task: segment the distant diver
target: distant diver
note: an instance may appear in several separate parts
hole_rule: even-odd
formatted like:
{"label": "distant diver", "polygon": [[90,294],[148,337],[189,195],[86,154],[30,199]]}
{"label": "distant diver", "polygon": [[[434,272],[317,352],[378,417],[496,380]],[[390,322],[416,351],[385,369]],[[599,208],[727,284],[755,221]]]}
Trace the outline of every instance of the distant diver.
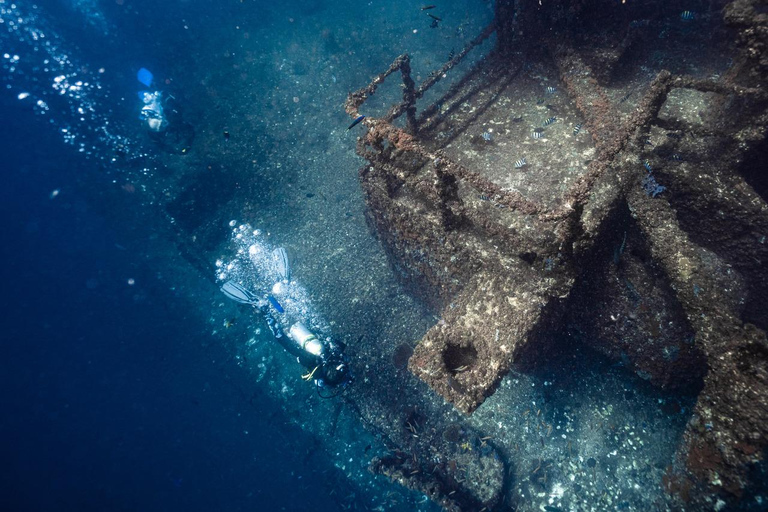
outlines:
{"label": "distant diver", "polygon": [[263,315],[274,338],[307,369],[302,378],[306,381],[313,381],[320,396],[324,398],[335,396],[352,384],[353,379],[348,356],[344,353],[345,345],[328,337],[323,338],[318,336],[305,326],[302,314],[308,311],[304,289],[290,280],[290,266],[285,249],[279,248],[270,252],[265,246],[255,244],[249,249],[250,258],[261,273],[257,278],[261,286],[271,289],[270,293],[257,294],[232,279],[225,281],[220,290],[229,298],[239,303],[253,306]]}
{"label": "distant diver", "polygon": [[[149,129],[154,132],[159,132],[165,130],[167,126],[167,120],[164,114],[164,109],[162,103],[162,99],[163,95],[161,91],[150,92],[146,90],[138,92],[139,98],[143,103],[139,116],[141,120],[145,121]],[[138,72],[137,77],[138,81],[148,88],[152,88],[153,78],[153,74],[145,68],[141,68]]]}
{"label": "distant diver", "polygon": [[137,80],[150,90],[142,90],[137,93],[142,104],[139,115],[139,119],[145,122],[151,137],[168,152],[185,154],[189,151],[194,135],[194,128],[183,120],[178,106],[174,104],[175,98],[170,93],[166,96],[164,92],[153,87],[154,79],[153,73],[147,69],[142,67],[137,74]]}

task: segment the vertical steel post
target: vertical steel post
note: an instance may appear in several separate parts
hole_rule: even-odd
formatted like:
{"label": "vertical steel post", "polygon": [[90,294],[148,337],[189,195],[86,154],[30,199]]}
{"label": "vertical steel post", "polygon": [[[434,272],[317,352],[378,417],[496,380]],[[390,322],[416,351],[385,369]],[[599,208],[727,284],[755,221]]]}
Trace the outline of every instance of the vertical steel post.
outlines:
{"label": "vertical steel post", "polygon": [[410,134],[414,135],[417,131],[416,109],[415,104],[416,99],[415,90],[415,83],[411,77],[410,56],[405,54],[400,66],[404,86],[403,93],[403,101],[407,104],[406,111],[407,129]]}

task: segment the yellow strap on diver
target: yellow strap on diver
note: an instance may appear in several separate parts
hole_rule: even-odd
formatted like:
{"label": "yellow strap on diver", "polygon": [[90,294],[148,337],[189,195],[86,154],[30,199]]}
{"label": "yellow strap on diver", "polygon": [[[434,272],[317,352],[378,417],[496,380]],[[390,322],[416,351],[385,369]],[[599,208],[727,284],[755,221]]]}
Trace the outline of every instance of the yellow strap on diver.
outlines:
{"label": "yellow strap on diver", "polygon": [[312,379],[315,372],[318,370],[319,366],[316,366],[312,371],[304,375],[302,375],[302,379],[308,381]]}

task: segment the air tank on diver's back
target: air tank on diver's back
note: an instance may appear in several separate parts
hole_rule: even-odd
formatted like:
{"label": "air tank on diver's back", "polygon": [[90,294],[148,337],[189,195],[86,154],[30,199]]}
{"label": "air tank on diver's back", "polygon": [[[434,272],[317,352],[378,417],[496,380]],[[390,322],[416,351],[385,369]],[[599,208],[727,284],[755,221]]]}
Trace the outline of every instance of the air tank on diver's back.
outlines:
{"label": "air tank on diver's back", "polygon": [[[344,344],[334,340],[329,336],[319,336],[304,324],[313,317],[305,288],[290,280],[291,270],[287,253],[283,247],[271,251],[262,243],[252,243],[246,250],[242,249],[237,253],[243,255],[247,252],[249,265],[255,267],[256,272],[247,271],[250,289],[234,279],[226,279],[221,288],[222,292],[231,299],[242,304],[252,305],[262,313],[272,334],[285,350],[296,357],[299,363],[308,370],[301,378],[315,383],[322,397],[333,396],[343,390],[352,382],[353,378]],[[224,280],[229,276],[226,272],[220,272],[219,279]],[[251,290],[258,288],[269,292],[260,294]],[[234,237],[241,243],[246,244],[240,232],[240,238]],[[227,268],[232,268],[235,264],[229,264]]]}

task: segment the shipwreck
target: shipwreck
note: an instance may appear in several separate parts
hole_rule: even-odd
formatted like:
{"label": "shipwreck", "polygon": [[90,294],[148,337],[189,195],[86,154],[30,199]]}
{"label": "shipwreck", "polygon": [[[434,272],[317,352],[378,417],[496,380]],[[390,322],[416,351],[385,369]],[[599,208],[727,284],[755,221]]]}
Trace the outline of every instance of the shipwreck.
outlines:
{"label": "shipwreck", "polygon": [[[768,205],[767,142],[768,116],[768,10],[757,0],[726,1],[709,11],[706,28],[686,26],[693,16],[683,2],[634,2],[497,0],[494,23],[419,85],[412,78],[410,57],[404,53],[368,85],[349,95],[345,108],[352,119],[367,114],[356,150],[367,162],[359,171],[369,222],[406,287],[441,317],[408,355],[407,369],[463,414],[470,415],[490,397],[513,365],[547,357],[553,331],[591,346],[656,386],[695,394],[695,405],[673,463],[665,470],[664,485],[672,503],[696,509],[716,504],[738,506],[751,489],[765,487],[764,463],[768,444]],[[397,453],[374,461],[374,469],[427,494],[448,510],[479,510],[501,507],[506,466],[491,456],[465,484],[450,478],[451,467],[438,463],[432,472],[419,470],[415,456]],[[430,91],[483,42],[493,39],[493,48],[434,101],[424,102]],[[379,117],[366,110],[366,102],[386,80],[398,80],[402,80],[402,100]],[[401,426],[415,435],[419,417],[411,416]],[[430,452],[427,444],[413,451]]]}

